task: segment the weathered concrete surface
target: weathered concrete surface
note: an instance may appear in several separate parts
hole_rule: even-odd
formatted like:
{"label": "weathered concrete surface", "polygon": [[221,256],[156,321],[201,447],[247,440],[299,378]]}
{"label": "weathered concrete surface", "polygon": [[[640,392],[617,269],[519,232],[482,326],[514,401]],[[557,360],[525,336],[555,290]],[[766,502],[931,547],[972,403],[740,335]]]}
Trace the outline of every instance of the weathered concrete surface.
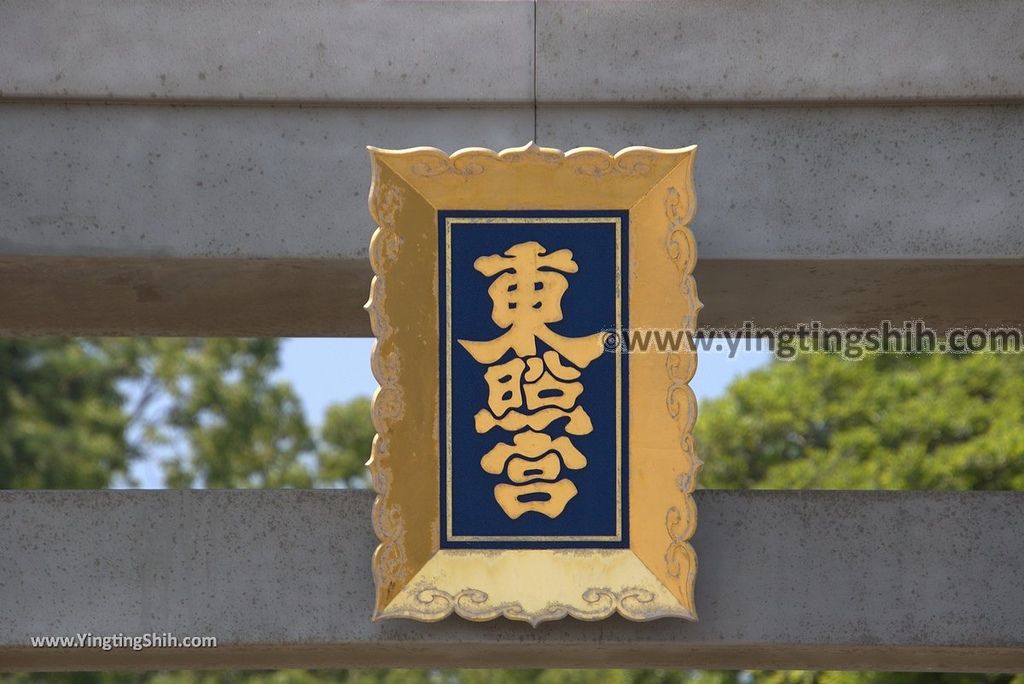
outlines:
{"label": "weathered concrete surface", "polygon": [[[0,6],[0,97],[141,100],[239,100],[361,103],[428,102],[532,102],[534,98],[534,3],[526,0],[480,1],[267,0],[207,3],[190,0],[9,0]],[[700,2],[592,0],[573,2],[543,0],[537,4],[537,98],[542,102],[714,102],[976,100],[1022,99],[1024,91],[1020,36],[1024,28],[1024,10],[1016,0],[984,0],[972,2],[913,0],[891,3],[795,0]]]}
{"label": "weathered concrete surface", "polygon": [[280,336],[335,336],[348,337],[371,336],[367,314],[362,308],[367,298],[372,274],[367,259],[305,259],[53,257],[0,257],[0,336],[51,335]]}
{"label": "weathered concrete surface", "polygon": [[327,102],[529,102],[533,92],[533,4],[524,0],[493,2],[467,0],[422,2],[402,0],[278,0],[207,2],[200,0],[5,0],[0,7],[0,95],[9,98],[66,98],[138,100],[245,100]]}
{"label": "weathered concrete surface", "polygon": [[[373,226],[366,204],[370,172],[366,143],[400,147],[426,143],[450,149],[469,144],[509,147],[533,137],[531,109],[460,109],[208,108],[204,106],[58,106],[7,104],[0,111],[0,313],[0,331],[9,334],[176,334],[369,335],[364,310],[369,274],[366,255]],[[638,143],[672,147],[698,140],[696,238],[703,325],[736,328],[748,319],[765,326],[810,322],[854,326],[920,317],[937,326],[1024,324],[1018,293],[1024,270],[1024,177],[1020,172],[1022,106],[930,106],[926,108],[596,109],[542,108],[538,114],[541,141],[564,147],[593,143],[612,149]]]}
{"label": "weathered concrete surface", "polygon": [[930,107],[718,108],[540,108],[537,139],[557,148],[590,145],[612,149],[639,144],[665,148],[699,144],[695,173],[698,207],[693,227],[701,258],[1024,258],[1024,176],[1020,161],[1024,148],[1024,106]]}
{"label": "weathered concrete surface", "polygon": [[[366,143],[397,147],[430,144],[451,150],[471,143],[499,148],[521,144],[533,136],[533,109],[52,106],[8,104],[0,110],[0,333],[368,335],[363,305],[367,289],[366,251],[373,226],[365,205],[370,175]],[[1020,171],[1022,106],[933,107],[707,108],[540,108],[540,141],[565,148],[589,143],[615,149],[636,143],[672,147],[697,141],[699,289],[705,305],[700,321],[713,327],[737,327],[749,319],[763,326],[810,322],[856,326],[921,318],[936,326],[1024,324],[1018,293],[1024,274],[1024,178]]]}
{"label": "weathered concrete surface", "polygon": [[373,225],[366,206],[371,168],[366,146],[403,147],[426,145],[454,148],[475,144],[498,147],[521,145],[533,138],[533,113],[531,108],[308,108],[286,107],[54,106],[13,104],[0,108],[0,255],[297,258],[365,258]]}
{"label": "weathered concrete surface", "polygon": [[965,3],[954,0],[904,0],[892,3],[828,0],[720,0],[623,2],[619,0],[539,0],[537,18],[537,95],[540,102],[665,102],[678,103],[725,102],[971,100],[1020,99],[1024,94],[1024,58],[1020,37],[1024,30],[1024,6],[1015,0],[987,0]]}
{"label": "weathered concrete surface", "polygon": [[[0,667],[4,670],[203,666],[222,667],[346,666],[359,665],[619,666],[967,670],[1021,670],[1024,666],[1024,549],[1018,534],[1024,519],[1024,493],[857,492],[698,492],[700,523],[694,542],[700,563],[697,585],[698,624],[667,620],[639,624],[617,619],[596,623],[561,621],[537,628],[501,620],[479,625],[453,618],[433,626],[404,621],[372,622],[370,493],[353,491],[17,492],[0,492],[0,605]],[[219,649],[128,652],[31,649],[28,642],[33,635],[138,634],[150,632],[217,636]]]}
{"label": "weathered concrete surface", "polygon": [[704,305],[697,319],[701,328],[740,330],[748,320],[761,327],[787,327],[818,321],[828,327],[860,329],[877,326],[885,320],[897,323],[920,320],[937,329],[1014,326],[1024,328],[1024,309],[1020,305],[1021,285],[1024,281],[1024,259],[928,260],[883,259],[709,259],[699,260],[695,272],[699,296]]}
{"label": "weathered concrete surface", "polygon": [[[373,228],[366,206],[369,179],[367,144],[395,147],[434,145],[450,151],[468,145],[503,147],[523,144],[533,137],[533,109],[426,109],[264,108],[0,105],[0,255],[297,258],[363,257]],[[598,145],[612,150],[634,144],[673,147],[699,143],[696,171],[699,208],[694,227],[701,259],[861,258],[956,259],[1024,257],[1024,176],[1021,172],[1023,106],[970,107],[730,108],[540,108],[539,141],[554,146]]]}
{"label": "weathered concrete surface", "polygon": [[[15,257],[0,257],[0,335],[371,336],[368,318],[362,307],[367,297],[371,273],[366,258],[292,259],[113,257]],[[864,328],[888,321],[922,320],[940,330],[958,327],[1024,326],[1024,309],[1020,305],[1020,291],[1024,278],[1024,261],[1016,259],[992,260],[704,259],[697,264],[698,291],[704,306],[697,321],[702,328],[740,330],[748,320],[761,327],[793,326],[814,321],[839,328]]]}

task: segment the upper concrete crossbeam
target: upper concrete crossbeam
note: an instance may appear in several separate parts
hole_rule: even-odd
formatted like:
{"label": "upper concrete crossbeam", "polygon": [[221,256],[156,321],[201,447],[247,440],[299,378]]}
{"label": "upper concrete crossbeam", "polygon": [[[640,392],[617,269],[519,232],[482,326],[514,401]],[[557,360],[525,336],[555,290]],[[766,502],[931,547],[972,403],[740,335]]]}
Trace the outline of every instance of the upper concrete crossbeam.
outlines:
{"label": "upper concrete crossbeam", "polygon": [[527,2],[379,0],[285,0],[206,2],[199,0],[11,0],[0,4],[0,93],[7,98],[103,99],[145,101],[322,102],[326,103],[527,102],[533,97],[533,6]]}
{"label": "upper concrete crossbeam", "polygon": [[1020,172],[1022,106],[659,108],[615,107],[391,108],[8,104],[0,106],[0,306],[0,334],[368,335],[365,301],[370,277],[366,254],[373,225],[365,204],[370,174],[366,143],[397,147],[430,144],[453,151],[469,142],[498,149],[523,144],[534,135],[553,146],[597,145],[613,150],[639,142],[665,148],[700,143],[696,167],[698,271],[702,324],[725,327],[792,324],[817,320],[833,325],[857,326],[921,318],[936,326],[1024,324],[1018,286],[1024,279],[1024,179]]}
{"label": "upper concrete crossbeam", "polygon": [[470,142],[497,149],[525,144],[532,136],[535,115],[541,141],[561,149],[590,144],[614,151],[636,143],[669,148],[699,143],[696,171],[698,210],[693,226],[701,259],[972,259],[1024,257],[1024,175],[1020,167],[1024,106],[800,108],[540,108],[334,108],[110,106],[70,106],[6,104],[0,112],[0,254],[44,256],[312,258],[364,258],[373,228],[366,204],[370,173],[366,144],[409,147],[428,143],[452,151]]}
{"label": "upper concrete crossbeam", "polygon": [[619,0],[552,1],[402,0],[268,0],[256,4],[237,1],[210,3],[187,0],[8,0],[0,5],[0,97],[150,101],[249,101],[341,103],[613,103],[626,102],[697,103],[822,101],[953,101],[1020,100],[1024,95],[1024,68],[1019,37],[1024,30],[1024,5],[1014,0],[903,0],[899,2],[780,0],[745,2],[719,0],[626,2]]}
{"label": "upper concrete crossbeam", "polygon": [[[495,667],[586,666],[719,668],[1016,671],[1024,670],[1024,551],[1019,532],[1024,493],[830,492],[698,492],[699,521],[694,543],[700,565],[696,588],[698,623],[671,620],[635,624],[618,618],[592,624],[565,620],[533,627],[504,620],[473,624],[456,618],[430,625],[401,620],[371,623],[373,597],[370,558],[376,542],[370,529],[371,493],[355,491],[110,491],[54,492],[6,491],[0,499],[0,549],[0,670],[104,669],[198,667],[490,666]],[[31,648],[31,637],[150,633],[217,637],[217,649],[121,650]]]}
{"label": "upper concrete crossbeam", "polygon": [[897,2],[873,2],[869,0],[709,0],[626,2],[618,0],[551,0],[538,3],[537,94],[540,102],[712,103],[938,101],[1020,99],[1024,93],[1024,58],[1020,36],[1024,30],[1024,6],[1016,0],[988,0],[966,3],[955,0],[901,0]]}
{"label": "upper concrete crossbeam", "polygon": [[1024,5],[1014,0],[908,0],[884,4],[866,0],[672,1],[283,0],[208,2],[188,0],[11,0],[0,3],[0,303],[0,334],[200,334],[365,335],[366,250],[372,227],[365,204],[369,174],[365,145],[504,148],[535,140],[554,147],[700,144],[696,173],[699,208],[693,228],[698,241],[702,323],[722,327],[821,322],[849,327],[922,317],[937,326],[1024,324],[1017,291],[1024,273],[1024,181],[1019,168],[1024,110]]}

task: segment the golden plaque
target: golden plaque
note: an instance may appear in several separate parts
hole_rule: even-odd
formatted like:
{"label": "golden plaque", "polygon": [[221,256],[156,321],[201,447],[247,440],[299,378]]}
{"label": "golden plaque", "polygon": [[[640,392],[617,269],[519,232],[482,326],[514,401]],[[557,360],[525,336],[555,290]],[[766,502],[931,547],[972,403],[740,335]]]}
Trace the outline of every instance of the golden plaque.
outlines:
{"label": "golden plaque", "polygon": [[[453,613],[476,622],[503,616],[535,625],[567,616],[596,621],[617,612],[633,621],[670,617],[696,619],[693,595],[697,559],[689,542],[697,523],[693,492],[699,465],[691,434],[697,406],[688,384],[697,364],[690,338],[700,306],[692,276],[697,251],[688,225],[696,208],[692,175],[696,147],[666,150],[632,146],[613,155],[593,147],[562,151],[530,145],[498,152],[471,147],[448,155],[434,148],[372,149],[371,214],[378,225],[369,250],[374,276],[367,306],[376,339],[371,366],[380,385],[372,404],[376,436],[369,465],[377,494],[372,521],[380,543],[372,559],[377,596],[374,617],[437,621]],[[646,331],[682,332],[675,345],[632,345]]]}

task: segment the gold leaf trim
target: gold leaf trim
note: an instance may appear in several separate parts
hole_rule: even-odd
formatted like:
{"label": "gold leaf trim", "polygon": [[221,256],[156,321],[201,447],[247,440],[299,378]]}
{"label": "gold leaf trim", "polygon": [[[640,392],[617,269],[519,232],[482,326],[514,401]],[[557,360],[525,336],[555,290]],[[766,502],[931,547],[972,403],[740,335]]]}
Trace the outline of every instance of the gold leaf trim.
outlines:
{"label": "gold leaf trim", "polygon": [[[371,561],[378,595],[373,619],[403,617],[436,622],[454,613],[468,620],[483,621],[501,616],[534,624],[569,616],[584,620],[600,620],[617,612],[629,620],[643,621],[666,617],[697,618],[688,607],[681,605],[653,575],[646,587],[636,581],[643,569],[639,560],[628,554],[637,567],[633,574],[618,575],[612,586],[593,586],[582,591],[575,606],[556,600],[524,608],[519,596],[494,597],[480,589],[451,583],[449,575],[424,576],[424,569],[409,568],[401,506],[391,499],[392,472],[387,434],[403,419],[405,402],[400,384],[400,358],[395,347],[395,332],[387,313],[387,275],[399,257],[403,244],[395,223],[405,200],[402,187],[381,183],[382,167],[422,194],[424,179],[447,177],[448,188],[462,188],[471,178],[499,165],[544,165],[566,179],[566,174],[579,175],[589,188],[595,179],[621,178],[623,187],[636,188],[638,178],[647,189],[657,187],[676,166],[661,164],[660,156],[692,153],[692,147],[669,150],[632,146],[614,154],[588,146],[564,152],[531,144],[496,152],[485,148],[466,148],[449,155],[436,148],[423,147],[400,150],[371,149],[373,173],[369,200],[370,212],[378,226],[371,241],[370,262],[374,273],[366,306],[376,340],[370,360],[379,387],[373,398],[372,417],[376,432],[368,465],[377,495],[373,509],[373,528],[380,542]],[[679,424],[681,449],[691,467],[679,476],[678,487],[683,494],[682,503],[667,510],[664,523],[670,540],[664,556],[668,571],[691,596],[697,560],[689,541],[695,528],[696,512],[692,496],[700,463],[693,451],[692,428],[697,403],[688,385],[696,366],[692,349],[667,355],[666,370],[670,381],[666,401],[669,413]],[[668,225],[664,248],[679,272],[679,287],[687,302],[683,328],[693,330],[700,305],[691,273],[697,253],[688,224],[693,214],[694,199],[691,177],[678,188],[669,187],[664,200]],[[587,584],[602,585],[611,578],[603,574],[585,580]],[[592,565],[579,558],[578,575],[585,576]]]}
{"label": "gold leaf trim", "polygon": [[[403,399],[399,379],[399,355],[392,347],[393,329],[386,313],[386,275],[398,258],[401,240],[395,228],[396,217],[405,198],[401,188],[392,186],[381,188],[381,169],[374,159],[369,203],[370,213],[378,225],[371,239],[370,262],[374,275],[371,282],[369,298],[365,306],[370,318],[371,328],[376,339],[371,354],[371,369],[379,385],[373,397],[371,414],[376,433],[373,440],[370,458],[366,464],[370,471],[373,487],[377,494],[372,511],[372,525],[379,542],[372,559],[372,573],[377,587],[390,587],[399,583],[406,564],[403,526],[400,507],[388,501],[392,475],[389,462],[390,455],[386,437],[391,427],[402,415]],[[382,607],[378,602],[377,611]]]}
{"label": "gold leaf trim", "polygon": [[683,153],[693,148],[683,148],[667,150],[641,146],[627,147],[613,154],[603,149],[592,147],[579,147],[564,152],[555,148],[542,147],[531,142],[523,146],[503,149],[499,152],[485,148],[471,147],[458,150],[450,155],[435,147],[419,147],[397,150],[370,149],[379,154],[400,157],[408,161],[408,171],[413,177],[430,178],[447,175],[466,177],[480,174],[496,163],[530,164],[537,163],[556,166],[567,164],[577,175],[597,177],[616,175],[627,177],[646,177],[657,168],[658,155]]}
{"label": "gold leaf trim", "polygon": [[552,601],[541,611],[526,611],[518,601],[493,602],[487,593],[479,589],[469,588],[453,594],[434,587],[424,587],[415,593],[415,608],[393,609],[388,611],[387,617],[409,618],[429,622],[436,622],[454,614],[471,621],[487,621],[500,617],[528,623],[535,628],[541,623],[571,617],[585,621],[597,621],[618,613],[629,620],[646,621],[668,617],[690,617],[689,612],[682,608],[675,610],[665,608],[652,611],[649,606],[656,603],[657,596],[651,591],[642,587],[628,587],[617,591],[607,587],[588,588],[581,593],[582,605],[570,605]]}
{"label": "gold leaf trim", "polygon": [[[681,507],[673,506],[666,512],[665,527],[669,537],[669,543],[665,553],[665,561],[669,575],[677,580],[684,591],[692,594],[697,568],[697,559],[694,549],[689,542],[696,530],[697,512],[693,494],[702,462],[695,453],[692,431],[697,416],[697,400],[689,383],[696,371],[697,359],[695,350],[687,348],[667,355],[666,370],[669,380],[666,403],[669,414],[678,422],[680,445],[683,457],[689,466],[678,478],[677,485],[683,496]],[[692,274],[696,261],[696,242],[689,225],[695,212],[696,200],[691,179],[681,192],[675,187],[668,187],[664,200],[665,214],[668,221],[665,241],[666,253],[676,266],[679,274],[679,288],[686,301],[685,312],[679,325],[690,334],[695,331],[697,314],[703,305],[697,296],[696,284]],[[685,567],[689,569],[684,577],[681,569]]]}

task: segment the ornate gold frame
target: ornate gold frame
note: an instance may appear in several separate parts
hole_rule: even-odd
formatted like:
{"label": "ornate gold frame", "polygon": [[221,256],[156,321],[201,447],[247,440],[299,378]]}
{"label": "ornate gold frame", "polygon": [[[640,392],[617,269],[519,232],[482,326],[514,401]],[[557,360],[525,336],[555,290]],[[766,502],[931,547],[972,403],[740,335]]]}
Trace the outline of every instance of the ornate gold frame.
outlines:
{"label": "ornate gold frame", "polygon": [[689,541],[696,527],[696,509],[692,496],[699,467],[691,434],[697,404],[688,384],[697,366],[694,349],[630,355],[628,422],[630,539],[628,549],[441,549],[439,523],[439,354],[437,214],[439,210],[578,209],[629,210],[629,327],[693,331],[700,306],[692,274],[697,252],[689,224],[696,207],[692,176],[696,147],[667,150],[631,146],[614,155],[592,147],[564,152],[531,144],[498,152],[470,147],[449,155],[430,147],[388,151],[371,147],[372,173],[369,207],[378,227],[371,241],[370,258],[374,274],[367,308],[376,342],[371,360],[379,386],[373,401],[373,419],[377,432],[369,465],[377,495],[372,522],[380,542],[372,561],[377,592],[374,619],[398,617],[435,622],[453,613],[477,622],[501,616],[536,624],[570,615],[583,620],[598,620],[617,612],[633,621],[669,617],[696,619],[693,592],[697,561]]}

